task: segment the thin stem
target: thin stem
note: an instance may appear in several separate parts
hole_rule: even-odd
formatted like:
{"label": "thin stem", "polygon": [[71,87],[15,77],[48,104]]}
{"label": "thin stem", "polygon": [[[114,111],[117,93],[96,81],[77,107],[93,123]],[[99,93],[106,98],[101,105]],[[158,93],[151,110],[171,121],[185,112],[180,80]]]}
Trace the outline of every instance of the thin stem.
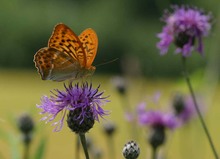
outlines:
{"label": "thin stem", "polygon": [[152,148],[152,159],[157,159],[157,148]]}
{"label": "thin stem", "polygon": [[28,143],[24,143],[25,148],[24,149],[24,154],[23,159],[29,159],[29,150],[30,144]]}
{"label": "thin stem", "polygon": [[[125,93],[124,95],[123,95],[121,95],[122,106],[124,111],[124,113],[128,113],[128,115],[134,115],[129,113],[132,113],[132,109],[128,101],[129,101]],[[138,137],[138,134],[135,123],[134,119],[132,119],[131,124],[126,124],[128,129],[128,132],[130,132],[131,137],[135,139],[139,138]],[[133,116],[132,118],[137,118]]]}
{"label": "thin stem", "polygon": [[24,144],[24,150],[23,159],[29,159],[29,152],[31,140],[31,138],[30,134],[24,134],[23,142]]}
{"label": "thin stem", "polygon": [[113,159],[115,158],[114,144],[113,136],[107,136],[108,140],[108,142],[107,142],[109,146],[109,157]]}
{"label": "thin stem", "polygon": [[89,159],[89,156],[86,142],[85,134],[83,133],[79,133],[79,138],[80,136],[81,143],[83,147],[84,152],[86,159]]}
{"label": "thin stem", "polygon": [[211,136],[207,127],[204,120],[201,112],[197,103],[195,95],[191,84],[188,72],[186,66],[186,58],[184,57],[182,57],[183,69],[183,73],[188,87],[190,91],[191,96],[193,100],[194,105],[200,121],[207,137],[212,150],[214,155],[216,159],[219,159],[218,155],[213,142],[211,138]]}

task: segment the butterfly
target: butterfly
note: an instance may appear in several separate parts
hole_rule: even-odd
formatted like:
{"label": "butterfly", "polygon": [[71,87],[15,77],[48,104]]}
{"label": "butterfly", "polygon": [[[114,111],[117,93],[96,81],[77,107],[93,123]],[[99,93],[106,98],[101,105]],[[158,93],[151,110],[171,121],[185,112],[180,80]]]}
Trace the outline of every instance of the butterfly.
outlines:
{"label": "butterfly", "polygon": [[97,52],[98,44],[98,40],[96,32],[93,29],[89,28],[85,30],[78,36],[67,26],[61,23],[54,27],[54,30],[48,42],[48,47],[41,48],[34,56],[34,60],[35,66],[38,70],[38,71],[41,76],[42,80],[63,81],[69,79],[73,80],[89,76],[93,74],[96,68],[92,64],[95,58]]}

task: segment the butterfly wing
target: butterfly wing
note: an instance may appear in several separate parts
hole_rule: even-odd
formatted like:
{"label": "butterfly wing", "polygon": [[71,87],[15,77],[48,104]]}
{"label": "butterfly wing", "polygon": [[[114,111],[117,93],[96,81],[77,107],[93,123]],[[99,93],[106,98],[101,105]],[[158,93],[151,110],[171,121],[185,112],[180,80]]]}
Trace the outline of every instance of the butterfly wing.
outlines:
{"label": "butterfly wing", "polygon": [[50,48],[46,47],[41,49],[35,54],[34,59],[35,65],[43,80],[64,81],[62,80],[78,78],[78,76],[80,72],[80,63],[73,58],[67,54],[53,48]]}
{"label": "butterfly wing", "polygon": [[80,63],[81,67],[85,67],[86,65],[86,57],[85,52],[83,48],[83,44],[81,42],[78,37],[70,28],[63,24],[59,24],[55,26],[55,27],[51,37],[50,38],[48,43],[48,47],[53,48],[59,51],[64,53],[64,54],[68,55]]}
{"label": "butterfly wing", "polygon": [[96,33],[93,29],[89,28],[85,30],[79,35],[80,42],[82,43],[82,46],[85,53],[85,62],[86,64],[85,63],[86,68],[90,68],[95,58],[97,52],[98,44],[98,38]]}
{"label": "butterfly wing", "polygon": [[34,60],[36,66],[43,80],[47,80],[62,81],[67,79],[71,79],[80,78],[85,76],[90,75],[94,72],[95,68],[92,64],[96,55],[98,43],[98,39],[96,33],[91,29],[85,29],[79,37],[69,28],[63,24],[56,25],[48,43],[48,47],[43,48],[38,51],[35,55]]}

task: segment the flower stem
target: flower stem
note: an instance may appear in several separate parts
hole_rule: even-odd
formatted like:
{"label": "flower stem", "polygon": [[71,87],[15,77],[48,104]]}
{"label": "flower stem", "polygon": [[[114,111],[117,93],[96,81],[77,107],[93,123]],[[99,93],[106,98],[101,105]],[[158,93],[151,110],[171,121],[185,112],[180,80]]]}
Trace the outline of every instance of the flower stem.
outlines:
{"label": "flower stem", "polygon": [[187,85],[190,91],[191,96],[193,100],[194,105],[200,121],[207,137],[212,150],[215,157],[215,159],[219,159],[218,155],[213,142],[211,136],[207,127],[204,120],[198,105],[196,99],[192,86],[190,80],[188,72],[186,66],[186,58],[184,57],[182,57],[183,69],[183,74],[185,78]]}
{"label": "flower stem", "polygon": [[30,144],[29,143],[25,143],[24,145],[25,147],[23,159],[28,159],[29,157],[29,149],[30,145],[29,147]]}
{"label": "flower stem", "polygon": [[108,136],[108,142],[107,142],[109,146],[109,157],[113,159],[115,158],[115,154],[114,147],[115,149],[114,144],[113,136]]}
{"label": "flower stem", "polygon": [[86,142],[85,134],[83,133],[79,133],[79,138],[80,136],[81,143],[83,147],[84,152],[86,159],[89,159],[89,156]]}
{"label": "flower stem", "polygon": [[157,159],[157,148],[152,148],[152,159]]}

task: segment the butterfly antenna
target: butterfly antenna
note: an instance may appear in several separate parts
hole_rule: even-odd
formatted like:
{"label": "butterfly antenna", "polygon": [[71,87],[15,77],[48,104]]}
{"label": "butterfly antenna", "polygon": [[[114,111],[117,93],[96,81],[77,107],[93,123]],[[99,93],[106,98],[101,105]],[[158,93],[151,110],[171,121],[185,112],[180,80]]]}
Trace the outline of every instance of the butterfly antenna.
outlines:
{"label": "butterfly antenna", "polygon": [[116,58],[114,59],[110,61],[109,61],[96,65],[96,67],[99,66],[111,63],[116,61],[120,58]]}

